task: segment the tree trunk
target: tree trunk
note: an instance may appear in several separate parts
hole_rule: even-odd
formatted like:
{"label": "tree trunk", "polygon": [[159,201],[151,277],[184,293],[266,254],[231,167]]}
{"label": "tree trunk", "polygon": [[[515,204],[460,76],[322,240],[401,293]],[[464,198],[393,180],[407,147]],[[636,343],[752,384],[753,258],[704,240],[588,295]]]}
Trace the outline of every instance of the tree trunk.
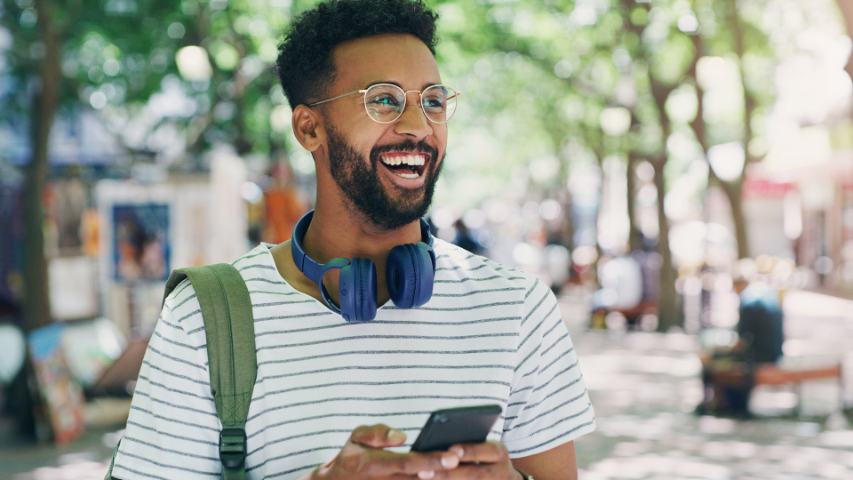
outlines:
{"label": "tree trunk", "polygon": [[745,31],[743,22],[738,11],[738,0],[732,0],[730,6],[730,20],[734,37],[735,50],[741,83],[741,89],[744,101],[743,122],[743,147],[745,158],[743,169],[737,179],[731,182],[724,182],[724,190],[728,198],[732,213],[738,252],[738,258],[747,258],[749,254],[749,247],[747,230],[748,226],[744,217],[742,197],[742,186],[748,170],[748,165],[757,160],[754,156],[750,154],[749,146],[753,139],[754,134],[751,123],[755,111],[757,107],[757,100],[747,87],[746,76],[743,59],[745,52]]}
{"label": "tree trunk", "polygon": [[28,331],[44,326],[52,322],[49,297],[49,286],[47,264],[44,249],[44,215],[42,199],[48,168],[50,134],[58,106],[60,83],[60,48],[58,35],[50,17],[50,7],[42,0],[36,0],[35,3],[41,40],[44,46],[44,55],[40,62],[38,84],[33,99],[33,117],[31,123],[31,143],[32,157],[25,171],[24,206],[24,257],[23,280],[24,286],[23,303],[24,327]]}
{"label": "tree trunk", "polygon": [[245,50],[239,42],[235,45],[231,44],[236,48],[241,59],[236,68],[232,79],[233,85],[233,95],[232,100],[235,106],[234,124],[235,126],[235,138],[234,143],[237,154],[242,157],[251,152],[253,148],[252,142],[250,141],[245,120],[246,101],[245,100],[245,92],[252,79],[247,78],[242,72],[245,55]]}
{"label": "tree trunk", "polygon": [[28,332],[51,323],[52,318],[49,299],[47,264],[45,256],[43,224],[44,218],[42,199],[48,165],[46,138],[50,128],[51,119],[43,117],[45,100],[38,92],[33,100],[34,108],[32,142],[33,154],[30,163],[26,168],[23,198],[24,243],[23,248],[24,257],[23,272],[23,308],[24,328]]}
{"label": "tree trunk", "polygon": [[672,132],[672,126],[665,109],[666,100],[673,90],[672,86],[662,84],[654,78],[649,70],[648,76],[662,132],[662,151],[659,156],[652,161],[654,169],[654,181],[657,192],[658,242],[658,246],[661,262],[658,308],[658,330],[664,332],[675,326],[683,326],[683,319],[679,311],[679,301],[675,287],[676,275],[669,243],[669,221],[665,211],[665,203],[667,190],[664,172],[668,157],[667,142]]}
{"label": "tree trunk", "polygon": [[629,223],[629,252],[638,251],[642,249],[642,235],[638,224],[636,212],[636,179],[635,170],[638,159],[635,151],[629,151],[627,155],[626,180],[626,204]]}
{"label": "tree trunk", "polygon": [[[842,16],[848,36],[853,37],[853,1],[849,0],[836,0],[837,5],[842,14]],[[851,52],[846,63],[845,69],[849,77],[853,80],[853,52]]]}
{"label": "tree trunk", "polygon": [[658,308],[658,330],[664,332],[674,326],[682,324],[678,309],[678,299],[675,284],[676,277],[669,242],[669,222],[665,212],[666,189],[664,172],[665,156],[652,161],[655,170],[654,181],[657,192],[657,214],[659,231],[658,236],[658,250],[661,257],[661,263]]}
{"label": "tree trunk", "polygon": [[750,253],[748,235],[745,214],[743,208],[742,193],[743,187],[742,180],[736,180],[731,182],[720,182],[722,189],[726,196],[731,207],[731,211],[737,248],[737,254],[739,259],[750,257]]}
{"label": "tree trunk", "polygon": [[[25,170],[23,201],[24,240],[23,245],[23,328],[27,333],[51,323],[52,317],[50,305],[48,272],[44,244],[44,216],[42,199],[48,168],[50,133],[58,106],[60,82],[60,52],[59,39],[50,15],[50,6],[43,0],[36,0],[34,4],[37,13],[39,30],[44,48],[44,55],[39,65],[38,82],[32,101],[31,135],[30,139],[32,156]],[[35,413],[41,399],[28,351],[24,367],[10,386],[9,395],[19,431],[23,438],[34,440],[43,435],[46,419]]]}
{"label": "tree trunk", "polygon": [[[745,258],[749,256],[748,236],[742,199],[742,184],[746,169],[741,174],[738,179],[731,181],[725,181],[719,178],[711,167],[708,151],[710,147],[707,137],[707,126],[704,119],[704,92],[698,80],[696,62],[692,63],[689,74],[693,81],[697,97],[697,112],[695,117],[690,123],[691,128],[703,152],[704,157],[709,167],[709,175],[708,190],[716,183],[723,191],[729,204],[735,231],[734,232],[737,244],[738,258]],[[745,101],[744,121],[746,125],[744,129],[745,140],[744,149],[748,152],[747,146],[751,140],[752,131],[749,125],[749,120],[755,107],[755,101],[742,84]],[[701,36],[695,34],[692,38],[697,58],[704,52],[704,48]],[[737,21],[738,28],[742,28]],[[743,76],[742,65],[740,69]],[[741,31],[739,38],[743,36]]]}
{"label": "tree trunk", "polygon": [[648,76],[662,132],[662,151],[659,156],[652,161],[654,169],[654,181],[657,192],[658,246],[661,262],[658,308],[658,330],[664,332],[677,325],[682,325],[682,317],[679,313],[679,302],[675,287],[676,275],[669,243],[669,221],[665,211],[666,190],[665,167],[668,157],[666,144],[672,132],[672,126],[665,109],[666,100],[673,90],[672,86],[662,84],[654,78],[649,70]]}
{"label": "tree trunk", "polygon": [[244,115],[245,109],[245,103],[244,98],[241,96],[237,98],[234,98],[235,109],[235,113],[233,121],[235,128],[235,138],[234,143],[236,152],[238,156],[243,157],[252,151],[253,146],[251,142],[248,138]]}
{"label": "tree trunk", "polygon": [[562,230],[561,235],[565,245],[571,253],[575,251],[575,241],[574,237],[575,233],[574,224],[573,199],[569,191],[565,192],[565,201],[561,203],[564,208],[564,219],[561,226]]}
{"label": "tree trunk", "polygon": [[595,245],[596,253],[595,260],[591,267],[593,274],[594,280],[598,285],[598,268],[601,260],[604,254],[600,241],[599,234],[599,223],[601,219],[603,208],[602,208],[604,197],[606,181],[603,163],[604,156],[603,143],[603,138],[599,136],[598,138],[594,138],[590,144],[595,155],[601,180],[598,194],[599,196],[595,214],[596,221],[595,234]]}
{"label": "tree trunk", "polygon": [[[650,54],[640,40],[637,57],[640,62],[645,63],[645,74],[649,82],[650,92],[653,98],[661,131],[661,150],[657,157],[651,160],[654,170],[654,183],[657,191],[658,249],[661,259],[658,307],[658,330],[664,332],[675,326],[683,323],[678,307],[679,303],[675,286],[676,276],[669,244],[669,222],[665,212],[666,184],[664,172],[667,161],[667,142],[672,132],[672,126],[665,108],[667,99],[674,89],[674,86],[663,83],[654,77],[651,69]],[[625,25],[640,38],[644,36],[645,27],[638,27],[629,20]],[[622,0],[621,5],[625,13],[640,5],[634,0]],[[645,5],[641,8],[649,8]]]}

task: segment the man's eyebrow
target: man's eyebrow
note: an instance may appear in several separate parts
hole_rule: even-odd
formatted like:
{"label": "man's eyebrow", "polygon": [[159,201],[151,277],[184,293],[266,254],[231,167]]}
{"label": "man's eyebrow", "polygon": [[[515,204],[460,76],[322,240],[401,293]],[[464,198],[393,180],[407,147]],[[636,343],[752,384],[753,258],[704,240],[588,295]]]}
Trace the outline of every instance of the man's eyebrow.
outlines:
{"label": "man's eyebrow", "polygon": [[[379,84],[392,84],[404,90],[401,84],[395,81],[387,80],[380,80],[372,82],[365,86],[365,88],[369,88],[372,86]],[[422,86],[422,90],[440,84],[440,82],[427,82]]]}

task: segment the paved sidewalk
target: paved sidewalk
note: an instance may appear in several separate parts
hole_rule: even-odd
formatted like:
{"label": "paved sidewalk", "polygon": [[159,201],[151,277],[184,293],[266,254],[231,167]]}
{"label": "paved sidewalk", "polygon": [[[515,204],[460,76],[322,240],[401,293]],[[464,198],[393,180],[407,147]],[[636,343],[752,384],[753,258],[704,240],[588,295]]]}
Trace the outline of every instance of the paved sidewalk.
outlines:
{"label": "paved sidewalk", "polygon": [[0,424],[0,479],[23,480],[102,480],[114,445],[118,441],[119,435],[129,409],[129,400],[117,399],[105,399],[91,402],[86,406],[87,430],[80,438],[67,445],[57,446],[51,444],[35,445],[18,441],[14,436],[12,423],[7,420]]}
{"label": "paved sidewalk", "polygon": [[[853,479],[853,431],[842,415],[804,419],[778,416],[745,421],[693,416],[691,412],[700,399],[698,345],[695,335],[585,331],[585,295],[581,292],[571,292],[560,300],[562,311],[571,329],[598,418],[598,431],[579,440],[577,448],[582,480],[627,479],[668,480],[692,479],[731,480],[769,479],[774,480]],[[101,426],[90,430],[82,439],[66,447],[20,445],[0,432],[0,478],[15,480],[101,480],[117,435],[107,420],[116,416],[108,409],[122,409],[120,404],[89,405],[94,417],[101,419]],[[786,354],[821,360],[853,351],[853,302],[806,292],[791,292],[786,299],[786,330],[793,341],[786,345]],[[761,415],[786,413],[795,401],[788,388],[757,390],[754,404]],[[835,385],[815,384],[806,389],[805,400],[820,409],[838,397]]]}
{"label": "paved sidewalk", "polygon": [[[753,408],[760,415],[774,415],[746,421],[694,416],[691,411],[701,398],[700,366],[696,354],[698,343],[695,336],[682,334],[587,332],[583,330],[583,319],[571,313],[579,311],[577,298],[566,298],[564,310],[573,333],[598,419],[598,431],[578,441],[577,450],[582,480],[625,479],[671,480],[682,479],[743,480],[760,479],[798,480],[821,479],[853,479],[853,430],[848,419],[840,414],[801,419],[787,415],[796,399],[790,389],[761,387],[755,391]],[[853,302],[807,292],[793,292],[785,299],[786,329],[791,340],[786,346],[786,354],[817,362],[840,358],[853,350]],[[814,382],[804,389],[804,402],[827,412],[838,408],[838,387],[831,382]],[[852,385],[848,374],[847,385]]]}
{"label": "paved sidewalk", "polygon": [[[839,415],[815,420],[803,420],[792,418],[763,418],[745,421],[695,416],[690,412],[700,399],[699,365],[695,358],[695,339],[685,335],[587,333],[577,339],[582,365],[598,418],[598,431],[578,441],[578,456],[583,480],[624,479],[711,479],[715,480],[782,479],[853,479],[853,431]],[[762,392],[766,403],[777,392]]]}

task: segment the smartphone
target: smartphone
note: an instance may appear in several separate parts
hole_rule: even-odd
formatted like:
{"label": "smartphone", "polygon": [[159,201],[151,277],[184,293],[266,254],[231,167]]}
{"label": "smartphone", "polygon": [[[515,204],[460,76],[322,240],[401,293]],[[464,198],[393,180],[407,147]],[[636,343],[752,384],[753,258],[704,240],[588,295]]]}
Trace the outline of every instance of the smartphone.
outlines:
{"label": "smartphone", "polygon": [[418,452],[443,451],[455,444],[462,443],[480,443],[485,442],[488,435],[502,411],[501,407],[496,404],[483,405],[437,410],[431,413],[419,435],[412,446],[411,451]]}

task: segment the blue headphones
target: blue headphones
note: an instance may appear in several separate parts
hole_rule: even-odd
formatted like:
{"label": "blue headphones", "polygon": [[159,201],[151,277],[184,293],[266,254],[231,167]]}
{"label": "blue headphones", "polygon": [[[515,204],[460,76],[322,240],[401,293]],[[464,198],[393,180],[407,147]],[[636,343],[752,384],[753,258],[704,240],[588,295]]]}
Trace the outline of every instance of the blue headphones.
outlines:
{"label": "blue headphones", "polygon": [[[300,271],[319,286],[325,304],[335,312],[341,314],[346,321],[353,322],[369,321],[375,318],[377,306],[377,278],[375,264],[368,258],[356,258],[350,259],[339,257],[331,259],[328,263],[320,264],[307,255],[301,245],[315,211],[311,210],[300,219],[295,227],[291,242],[291,248],[293,259]],[[402,308],[411,308],[424,305],[432,296],[436,260],[433,248],[433,241],[427,222],[420,220],[422,239],[420,243],[397,245],[389,253],[387,261],[386,276],[390,297],[396,306]],[[340,269],[339,291],[340,295],[340,308],[335,304],[322,282],[325,273],[333,269]]]}

